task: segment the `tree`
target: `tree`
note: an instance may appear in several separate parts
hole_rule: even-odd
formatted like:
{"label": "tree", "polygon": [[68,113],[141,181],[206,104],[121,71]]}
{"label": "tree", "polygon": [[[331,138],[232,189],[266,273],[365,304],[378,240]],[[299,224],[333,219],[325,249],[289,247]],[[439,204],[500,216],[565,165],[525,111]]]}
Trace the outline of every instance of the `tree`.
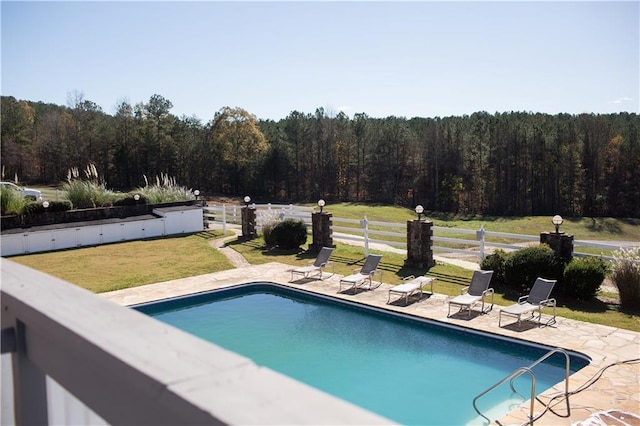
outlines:
{"label": "tree", "polygon": [[256,117],[242,108],[235,108],[225,107],[216,113],[210,128],[210,134],[212,138],[212,142],[218,146],[224,168],[229,172],[231,189],[235,193],[245,192],[250,190],[260,163],[269,146],[263,134],[258,127]]}

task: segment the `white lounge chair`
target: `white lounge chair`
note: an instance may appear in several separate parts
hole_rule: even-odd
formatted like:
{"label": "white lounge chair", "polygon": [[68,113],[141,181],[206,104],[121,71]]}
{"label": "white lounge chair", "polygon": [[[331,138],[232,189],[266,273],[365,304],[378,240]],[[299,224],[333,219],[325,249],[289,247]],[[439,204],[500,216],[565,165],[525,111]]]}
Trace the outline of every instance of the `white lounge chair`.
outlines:
{"label": "white lounge chair", "polygon": [[407,277],[403,278],[404,283],[393,287],[389,291],[389,296],[387,304],[391,303],[390,302],[391,295],[395,293],[404,296],[405,306],[408,304],[408,298],[412,295],[418,293],[420,294],[420,299],[422,298],[423,292],[423,288],[426,284],[430,284],[430,293],[433,294],[433,278],[422,276],[416,278],[412,275]]}
{"label": "white lounge chair", "polygon": [[476,304],[481,303],[481,312],[485,313],[484,307],[486,296],[491,295],[491,306],[489,312],[493,307],[493,301],[494,289],[489,287],[493,272],[492,270],[485,271],[481,270],[475,270],[474,272],[469,286],[465,288],[461,291],[461,295],[455,297],[449,301],[448,318],[451,314],[451,305],[459,306],[459,312],[465,309],[468,311],[468,317],[471,318],[471,310]]}
{"label": "white lounge chair", "polygon": [[520,330],[522,316],[526,314],[530,314],[530,318],[534,317],[535,311],[539,311],[537,321],[540,326],[542,307],[553,306],[553,316],[549,323],[555,323],[556,313],[556,300],[549,297],[557,281],[538,277],[530,291],[529,295],[520,297],[517,304],[501,309],[499,313],[499,327],[501,327],[501,319],[502,315],[512,316],[517,317],[518,330]]}
{"label": "white lounge chair", "polygon": [[[342,285],[348,286],[345,290],[360,288],[364,288],[366,284],[368,290],[370,290],[379,287],[382,283],[382,273],[377,269],[382,257],[381,255],[368,255],[361,269],[353,274],[345,277],[340,280],[340,292],[342,292]],[[380,273],[380,282],[373,286],[373,278],[376,273]]]}
{"label": "white lounge chair", "polygon": [[291,270],[291,278],[290,282],[294,280],[294,275],[302,275],[302,278],[305,279],[312,277],[318,277],[321,281],[323,278],[323,270],[327,265],[330,257],[335,248],[328,247],[322,247],[315,260],[312,264],[308,266],[300,267]]}

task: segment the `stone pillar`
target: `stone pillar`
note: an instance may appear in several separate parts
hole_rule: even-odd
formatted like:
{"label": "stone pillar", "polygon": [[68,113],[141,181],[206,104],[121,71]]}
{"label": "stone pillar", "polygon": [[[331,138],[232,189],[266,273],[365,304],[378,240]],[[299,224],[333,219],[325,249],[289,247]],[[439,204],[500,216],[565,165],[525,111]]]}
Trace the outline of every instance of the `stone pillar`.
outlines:
{"label": "stone pillar", "polygon": [[251,207],[247,205],[241,208],[242,237],[246,239],[251,239],[257,237],[256,226],[256,211],[255,207]]}
{"label": "stone pillar", "polygon": [[309,251],[319,252],[322,247],[334,247],[331,232],[331,222],[332,214],[324,212],[318,213],[314,212],[312,215],[312,243],[309,247]]}
{"label": "stone pillar", "polygon": [[562,257],[568,261],[572,259],[573,255],[573,243],[574,237],[573,235],[569,235],[563,232],[562,233],[550,232],[544,232],[540,234],[540,243],[549,245],[558,255]]}
{"label": "stone pillar", "polygon": [[434,222],[428,221],[424,221],[415,219],[407,222],[407,258],[405,261],[405,266],[423,268],[429,268],[435,265],[433,257],[432,242],[431,238],[433,234],[432,226]]}

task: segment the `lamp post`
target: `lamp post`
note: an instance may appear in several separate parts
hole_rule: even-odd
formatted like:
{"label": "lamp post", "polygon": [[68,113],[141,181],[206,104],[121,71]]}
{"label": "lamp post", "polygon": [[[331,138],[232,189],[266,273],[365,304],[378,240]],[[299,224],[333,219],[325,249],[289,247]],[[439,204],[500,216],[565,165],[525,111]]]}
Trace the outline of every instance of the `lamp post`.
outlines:
{"label": "lamp post", "polygon": [[196,199],[196,203],[198,200],[198,198],[200,194],[200,191],[196,189],[194,192],[195,197]]}
{"label": "lamp post", "polygon": [[323,199],[319,199],[317,203],[320,208],[320,213],[324,212],[323,211],[323,207],[325,206],[325,201]]}
{"label": "lamp post", "polygon": [[560,215],[556,215],[552,217],[552,222],[555,226],[555,230],[556,234],[559,234],[559,228],[562,223],[563,223],[563,219]]}
{"label": "lamp post", "polygon": [[138,202],[140,198],[140,195],[139,194],[135,194],[133,198],[134,198],[136,206],[138,205]]}
{"label": "lamp post", "polygon": [[422,205],[418,205],[415,207],[415,211],[418,215],[418,221],[422,220],[421,219],[421,215],[424,211],[424,209]]}
{"label": "lamp post", "polygon": [[247,208],[251,200],[250,196],[246,195],[248,196],[243,197],[245,198],[243,199],[246,206]]}

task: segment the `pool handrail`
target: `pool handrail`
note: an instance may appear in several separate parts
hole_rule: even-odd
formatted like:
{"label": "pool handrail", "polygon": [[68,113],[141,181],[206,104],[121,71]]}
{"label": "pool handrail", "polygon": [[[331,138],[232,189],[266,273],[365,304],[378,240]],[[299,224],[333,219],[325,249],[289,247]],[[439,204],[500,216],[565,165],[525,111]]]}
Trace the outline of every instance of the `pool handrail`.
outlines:
{"label": "pool handrail", "polygon": [[474,398],[473,402],[474,410],[490,424],[491,420],[479,411],[476,403],[478,399],[509,380],[510,387],[513,392],[523,397],[515,388],[513,384],[514,380],[525,373],[529,373],[532,379],[531,396],[530,401],[529,424],[533,425],[534,420],[533,415],[535,399],[535,395],[536,377],[532,370],[537,365],[557,353],[562,353],[565,357],[565,363],[566,367],[565,376],[565,390],[564,394],[567,407],[567,414],[570,415],[569,392],[570,358],[567,352],[561,348],[554,348],[533,363],[527,367],[521,367],[515,370],[507,376],[482,392]]}

